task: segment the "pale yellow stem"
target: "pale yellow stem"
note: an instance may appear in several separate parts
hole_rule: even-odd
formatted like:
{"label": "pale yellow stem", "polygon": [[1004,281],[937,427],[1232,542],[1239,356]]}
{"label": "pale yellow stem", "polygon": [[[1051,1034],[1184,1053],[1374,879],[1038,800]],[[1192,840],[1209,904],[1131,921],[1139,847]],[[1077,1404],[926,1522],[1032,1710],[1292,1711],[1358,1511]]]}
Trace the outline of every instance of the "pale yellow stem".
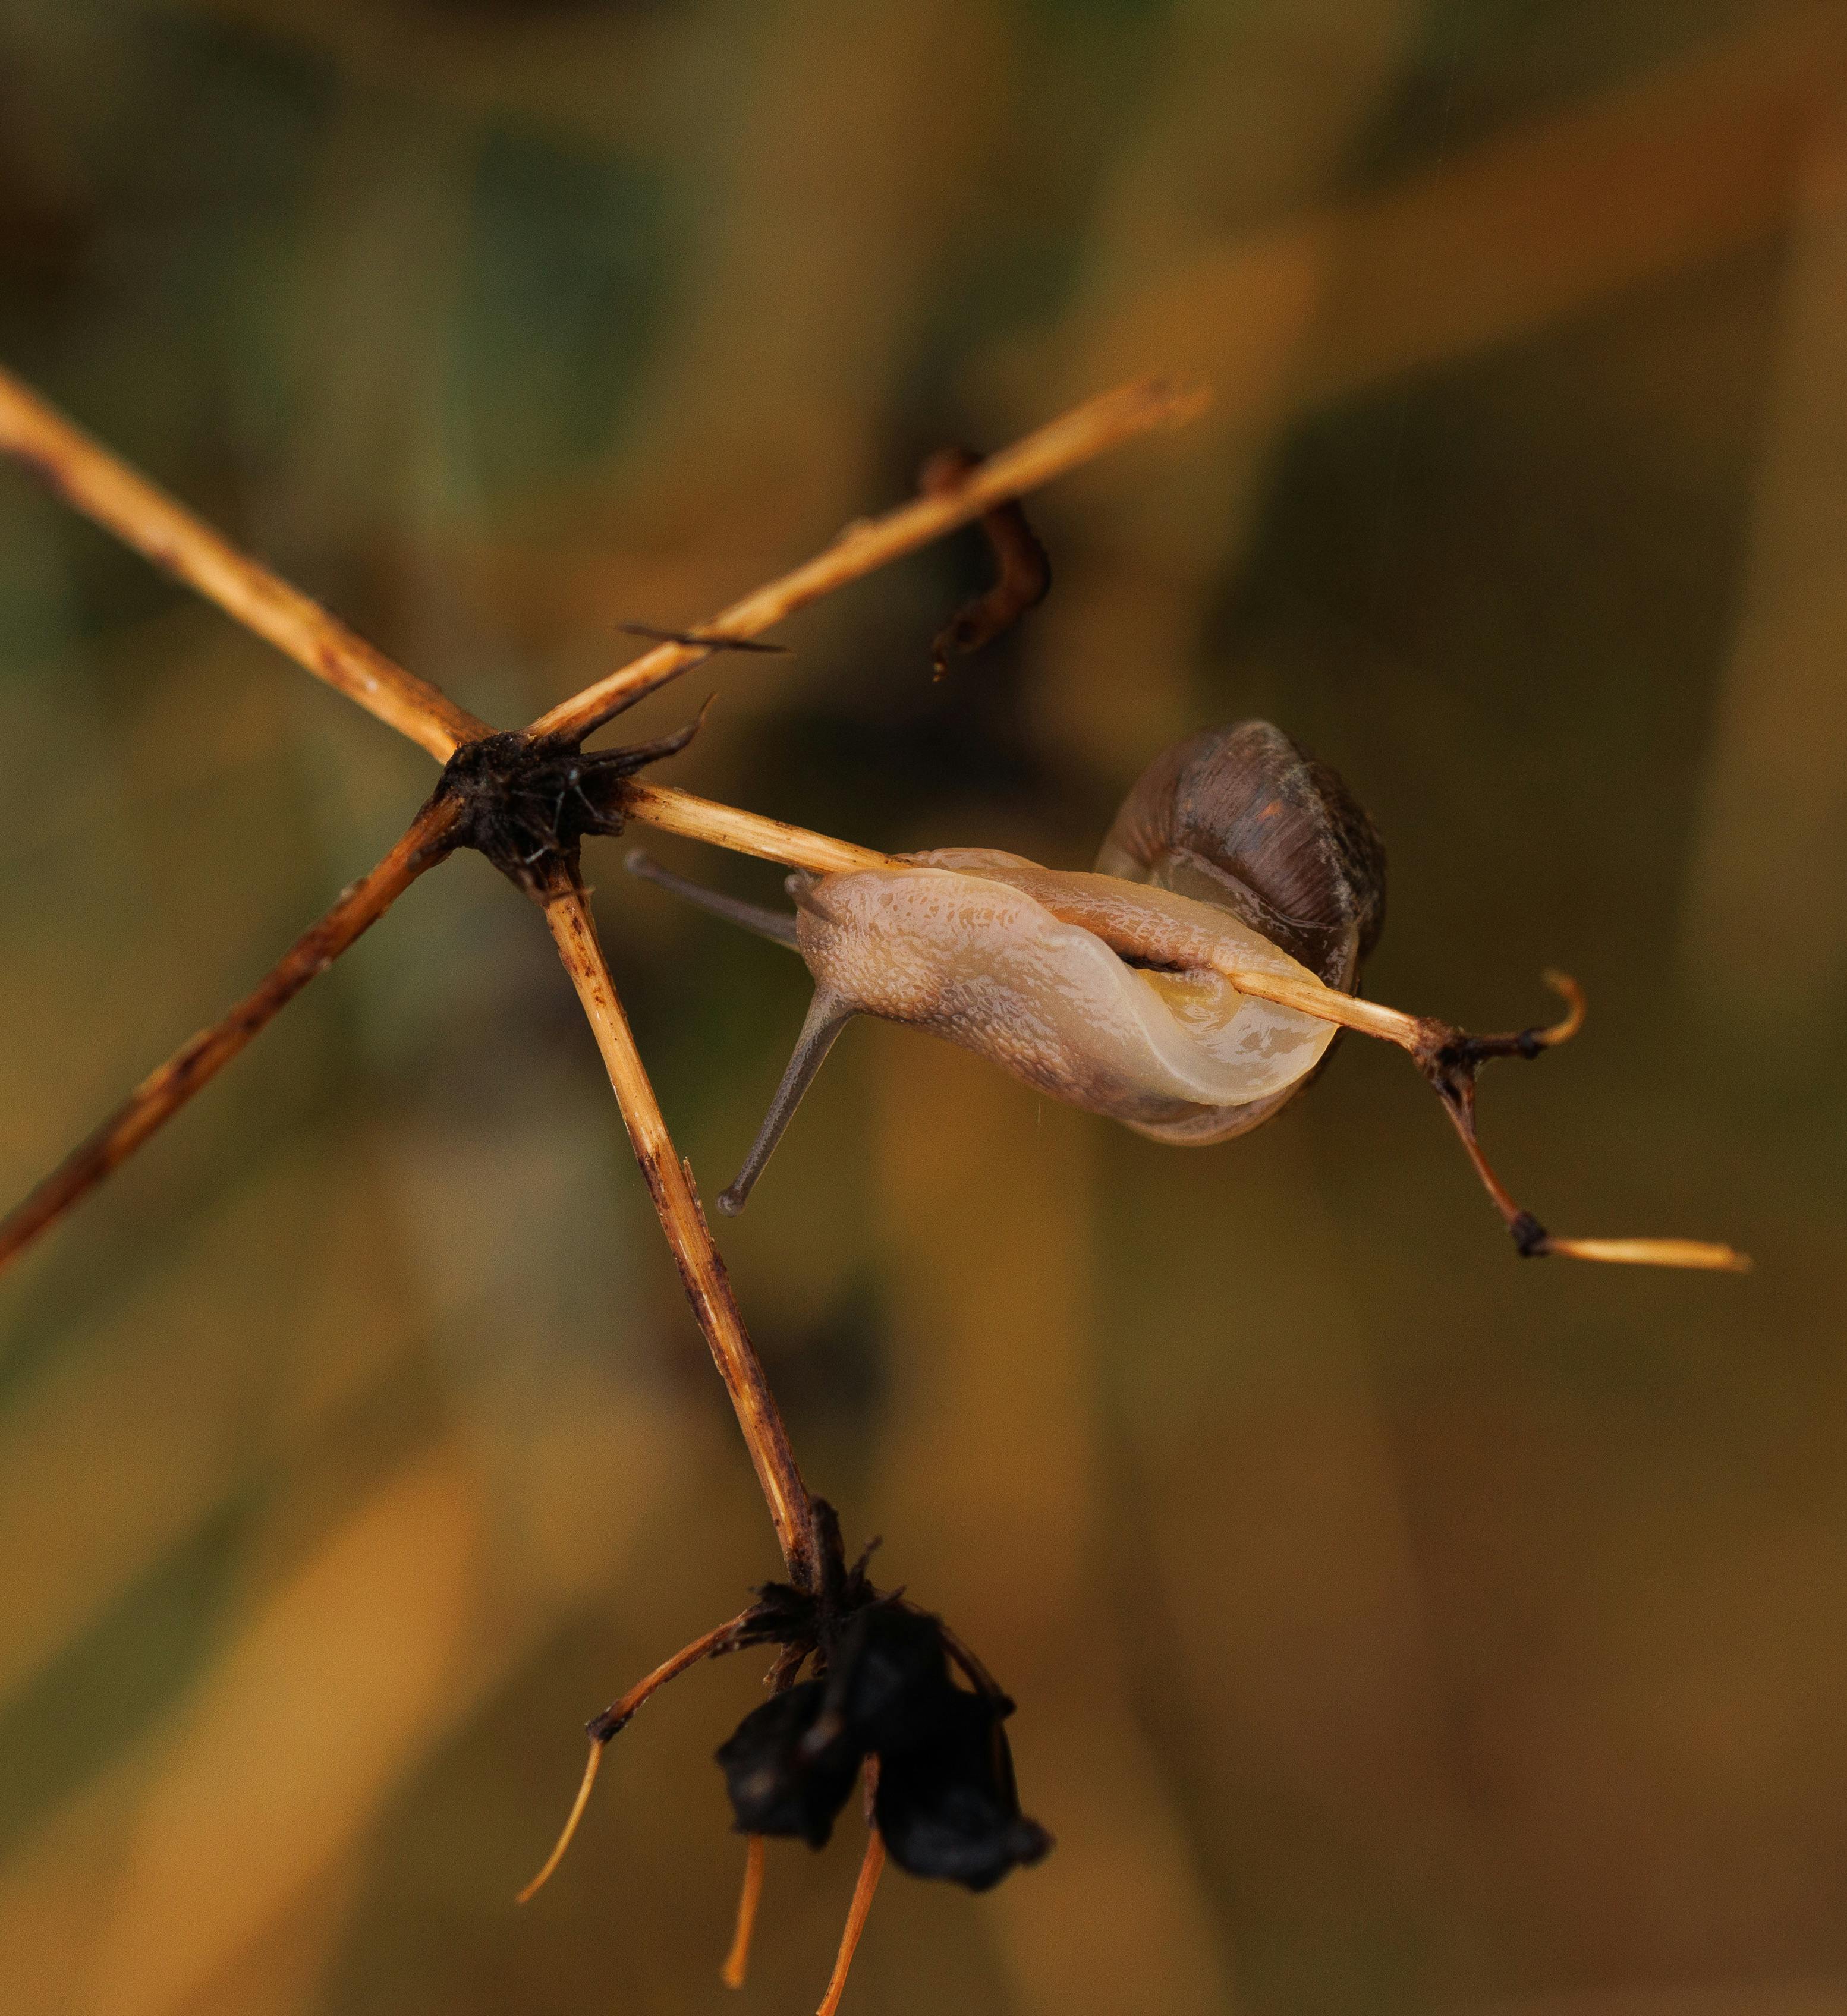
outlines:
{"label": "pale yellow stem", "polygon": [[913,865],[874,850],[665,786],[629,779],[619,786],[618,807],[624,815],[660,830],[820,875],[878,868],[902,868]]}
{"label": "pale yellow stem", "polygon": [[9,374],[0,370],[0,448],[30,466],[63,499],[376,716],[445,762],[459,743],[490,733],[489,727],[430,685],[398,665],[307,596],[238,549]]}
{"label": "pale yellow stem", "polygon": [[1715,1271],[1750,1272],[1753,1265],[1750,1258],[1726,1244],[1672,1238],[1575,1238],[1550,1236],[1546,1247],[1551,1254],[1589,1261]]}
{"label": "pale yellow stem", "polygon": [[599,1773],[607,1743],[593,1739],[590,1744],[588,1761],[574,1799],[565,1823],[547,1858],[535,1876],[516,1895],[516,1904],[524,1906],[545,1885],[563,1859],[581,1823]]}
{"label": "pale yellow stem", "polygon": [[725,1267],[710,1233],[689,1169],[675,1148],[608,970],[587,898],[580,887],[560,887],[545,904],[546,920],[596,1039],[635,1153],[695,1314],[736,1413],[793,1578],[802,1584],[812,1565],[808,1501],[779,1409],[743,1322]]}
{"label": "pale yellow stem", "polygon": [[764,1838],[753,1835],[747,1838],[747,1858],[733,1943],[719,1971],[723,1985],[734,1990],[742,1989],[746,1980],[750,1952],[763,1887],[765,1856]]}

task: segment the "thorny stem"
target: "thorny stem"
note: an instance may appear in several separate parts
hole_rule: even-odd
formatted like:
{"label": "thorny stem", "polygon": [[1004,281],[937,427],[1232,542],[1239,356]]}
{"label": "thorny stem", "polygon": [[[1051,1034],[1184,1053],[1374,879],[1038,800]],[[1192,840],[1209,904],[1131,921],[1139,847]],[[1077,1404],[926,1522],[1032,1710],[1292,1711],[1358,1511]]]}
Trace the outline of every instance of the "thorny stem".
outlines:
{"label": "thorny stem", "polygon": [[654,1693],[696,1663],[733,1650],[739,1635],[754,1615],[748,1609],[701,1636],[667,1659],[592,1719],[588,1726],[590,1749],[584,1775],[561,1833],[540,1870],[516,1898],[516,1903],[524,1905],[545,1885],[562,1861],[585,1812],[606,1747]]}
{"label": "thorny stem", "polygon": [[3,370],[0,370],[0,448],[29,465],[58,495],[164,570],[184,581],[315,675],[444,761],[460,743],[489,733],[488,725],[382,653],[304,594],[239,551]]}
{"label": "thorny stem", "polygon": [[417,878],[446,855],[453,808],[439,805],[427,808],[377,866],[347,889],[329,911],[308,928],[258,985],[218,1021],[196,1035],[139,1085],[128,1100],[72,1152],[0,1223],[0,1271],[75,1206],[194,1096],[297,994],[353,944]]}
{"label": "thorny stem", "polygon": [[[927,494],[878,517],[849,525],[822,554],[736,602],[690,634],[704,631],[717,639],[749,639],[775,625],[808,604],[1141,434],[1190,421],[1204,410],[1208,396],[1201,387],[1166,378],[1149,377],[1132,382],[1078,406]],[[532,724],[532,733],[579,739],[661,685],[711,656],[710,647],[682,643],[664,643],[551,709]]]}
{"label": "thorny stem", "polygon": [[791,1579],[800,1588],[812,1587],[815,1575],[809,1503],[779,1409],[748,1336],[689,1169],[675,1148],[607,967],[585,890],[574,880],[550,895],[544,905],[547,923],[596,1037],[639,1167],[680,1272],[689,1301],[729,1393],[763,1490]]}

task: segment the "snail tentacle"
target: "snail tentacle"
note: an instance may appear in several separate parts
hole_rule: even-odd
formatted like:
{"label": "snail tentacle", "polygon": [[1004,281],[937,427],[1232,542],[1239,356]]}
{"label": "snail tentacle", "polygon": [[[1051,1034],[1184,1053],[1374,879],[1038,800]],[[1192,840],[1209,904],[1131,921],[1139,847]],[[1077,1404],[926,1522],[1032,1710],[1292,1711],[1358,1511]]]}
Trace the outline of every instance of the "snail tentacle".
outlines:
{"label": "snail tentacle", "polygon": [[716,1200],[719,1210],[729,1217],[740,1214],[787,1126],[843,1028],[857,1011],[854,1005],[826,988],[818,986],[790,1060],[767,1114],[738,1176]]}
{"label": "snail tentacle", "polygon": [[671,892],[701,909],[792,949],[797,948],[797,923],[794,915],[754,905],[722,894],[664,868],[643,850],[636,848],[625,855],[624,866],[628,873]]}

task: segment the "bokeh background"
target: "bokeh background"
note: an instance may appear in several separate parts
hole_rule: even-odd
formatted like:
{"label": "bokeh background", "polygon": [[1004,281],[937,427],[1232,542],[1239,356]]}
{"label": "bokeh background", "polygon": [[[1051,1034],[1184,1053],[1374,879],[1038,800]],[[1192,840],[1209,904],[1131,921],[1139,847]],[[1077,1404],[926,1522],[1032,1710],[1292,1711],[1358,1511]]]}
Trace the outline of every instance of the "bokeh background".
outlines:
{"label": "bokeh background", "polygon": [[[1147,758],[1197,724],[1266,715],[1340,767],[1388,836],[1395,884],[1370,992],[1489,1028],[1543,1015],[1543,964],[1580,975],[1593,1017],[1573,1049],[1486,1082],[1486,1126],[1519,1195],[1559,1230],[1728,1237],[1756,1255],[1749,1280],[1518,1264],[1426,1091],[1396,1053],[1351,1040],[1312,1096],[1247,1141],[1183,1153],[1053,1106],[947,1046],[866,1024],[845,1039],[725,1251],[811,1479],[1014,1690],[1022,1789],[1060,1849],[985,1899],[888,1877],[849,1993],[849,2010],[1428,2016],[1804,2016],[1847,2009],[1847,1375],[1842,1296],[1847,1074],[1847,6],[1669,0],[0,0],[0,356],[184,497],[477,711],[513,723],[632,653],[620,623],[688,624],[906,491],[929,448],[999,443],[1122,376],[1178,366],[1217,387],[1206,421],[1112,456],[1035,502],[1057,586],[1018,634],[933,685],[927,639],[982,571],[973,535],[888,571],[792,623],[787,661],[727,661],[649,704],[650,731],[720,699],[671,780],[881,847],[989,844],[1079,866]],[[416,2016],[809,2008],[826,1979],[860,1842],[774,1852],[754,1979],[733,1999],[717,1982],[742,1860],[709,1754],[756,1693],[746,1661],[686,1679],[621,1739],[573,1859],[533,1906],[513,1909],[575,1784],[584,1718],[775,1568],[747,1465],[628,1158],[592,1047],[536,917],[472,857],[434,877],[0,1290],[0,2000],[23,2016]],[[426,759],[0,469],[0,1188],[18,1194],[141,1075],[229,1002],[394,835],[431,782]],[[603,928],[670,1118],[711,1194],[753,1134],[803,1010],[799,965],[625,880],[610,843],[589,850]],[[771,870],[664,843],[676,866],[767,901]]]}

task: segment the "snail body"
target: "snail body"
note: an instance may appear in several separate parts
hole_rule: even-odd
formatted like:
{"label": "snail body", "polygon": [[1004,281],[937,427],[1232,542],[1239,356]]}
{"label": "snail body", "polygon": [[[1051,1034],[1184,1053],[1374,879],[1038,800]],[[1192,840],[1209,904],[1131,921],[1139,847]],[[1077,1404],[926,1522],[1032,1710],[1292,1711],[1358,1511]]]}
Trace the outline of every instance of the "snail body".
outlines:
{"label": "snail body", "polygon": [[[830,876],[796,891],[797,945],[823,992],[855,1011],[924,1028],[992,1060],[1039,1090],[1131,1125],[1158,1127],[1175,1108],[1221,1110],[1271,1096],[1312,1069],[1334,1033],[1331,1023],[1244,995],[1206,963],[1212,951],[1224,949],[1242,963],[1291,977],[1309,977],[1300,964],[1236,918],[1189,897],[1100,874],[1060,873],[1004,852],[948,848],[907,857],[916,866]],[[1114,948],[1120,945],[1180,954],[1178,970],[1131,965]]]}
{"label": "snail body", "polygon": [[[1214,962],[1350,990],[1383,920],[1384,857],[1375,830],[1335,774],[1269,724],[1250,722],[1192,736],[1158,756],[1128,794],[1090,873],[1061,872],[989,849],[942,849],[904,858],[905,865],[789,879],[794,919],[719,900],[707,905],[794,947],[811,968],[817,989],[794,1053],[743,1172],[718,1202],[727,1212],[738,1210],[845,1021],[863,1013],[924,1028],[992,1060],[1035,1088],[1167,1142],[1199,1146],[1249,1131],[1302,1089],[1323,1060],[1337,1033],[1330,1021],[1239,992]],[[643,871],[703,901],[704,895],[646,866]]]}

